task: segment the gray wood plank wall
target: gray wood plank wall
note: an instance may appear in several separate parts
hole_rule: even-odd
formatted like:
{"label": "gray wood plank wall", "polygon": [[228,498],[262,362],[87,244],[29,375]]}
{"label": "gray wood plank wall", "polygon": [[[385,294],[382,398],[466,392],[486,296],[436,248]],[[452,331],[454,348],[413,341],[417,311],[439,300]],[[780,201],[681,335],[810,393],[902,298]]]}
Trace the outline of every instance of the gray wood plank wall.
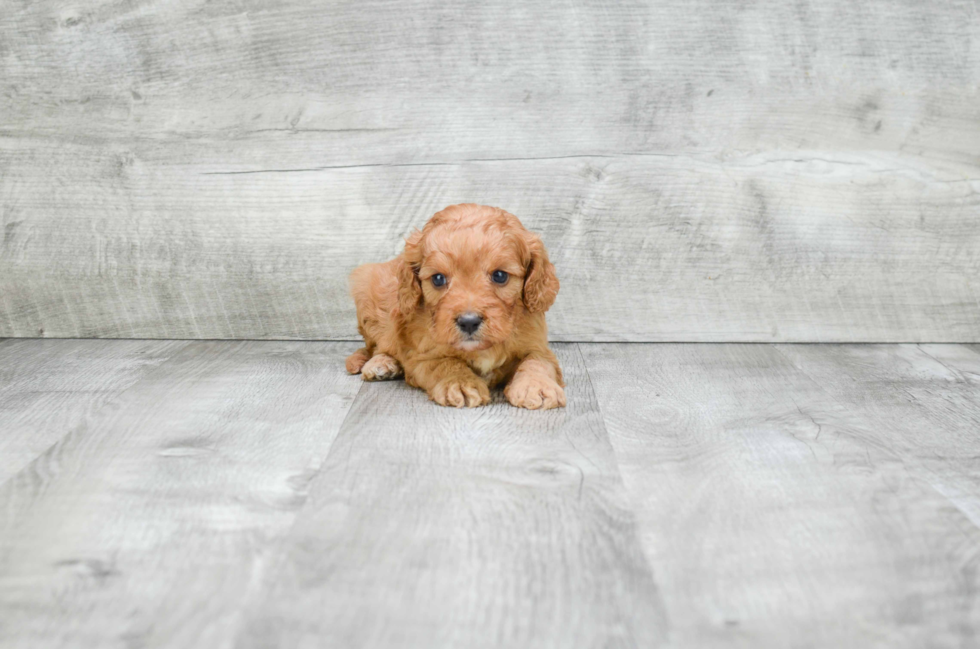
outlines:
{"label": "gray wood plank wall", "polygon": [[717,3],[702,0],[655,2],[492,2],[453,7],[430,1],[313,3],[304,0],[92,2],[4,3],[0,24],[0,337],[353,338],[356,328],[345,276],[355,264],[396,255],[404,235],[444,205],[471,200],[505,207],[543,234],[564,282],[549,322],[555,340],[826,341],[980,341],[980,1]]}

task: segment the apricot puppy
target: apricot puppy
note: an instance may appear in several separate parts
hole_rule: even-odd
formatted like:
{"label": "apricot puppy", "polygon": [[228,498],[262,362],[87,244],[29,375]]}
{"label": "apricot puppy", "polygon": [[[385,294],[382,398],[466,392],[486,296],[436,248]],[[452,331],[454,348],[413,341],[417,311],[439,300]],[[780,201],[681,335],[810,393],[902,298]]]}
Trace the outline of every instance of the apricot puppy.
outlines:
{"label": "apricot puppy", "polygon": [[445,208],[407,238],[403,254],[389,262],[361,265],[350,276],[351,292],[356,304],[359,331],[366,344],[346,360],[347,371],[370,381],[403,377],[408,384],[424,389],[434,401],[444,406],[473,407],[489,403],[491,387],[506,384],[504,394],[512,405],[532,409],[560,407],[566,405],[562,373],[554,353],[548,348],[545,313],[555,300],[560,284],[540,237],[526,230],[515,216],[498,208],[463,203]]}

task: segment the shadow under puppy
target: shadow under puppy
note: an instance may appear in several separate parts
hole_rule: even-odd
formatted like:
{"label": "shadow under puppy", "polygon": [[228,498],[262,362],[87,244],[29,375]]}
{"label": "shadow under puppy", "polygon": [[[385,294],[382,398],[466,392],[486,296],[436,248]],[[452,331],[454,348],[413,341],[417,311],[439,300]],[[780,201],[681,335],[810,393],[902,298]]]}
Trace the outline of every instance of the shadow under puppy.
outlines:
{"label": "shadow under puppy", "polygon": [[424,389],[434,401],[444,406],[471,407],[489,403],[491,387],[506,384],[504,395],[515,406],[533,409],[565,406],[562,373],[554,353],[548,348],[545,313],[555,300],[560,284],[540,238],[526,229],[514,215],[498,208],[463,203],[445,208],[407,238],[403,254],[389,262],[361,265],[350,275],[351,292],[356,304],[359,331],[366,344],[346,360],[346,370],[369,381],[405,377],[407,384]]}

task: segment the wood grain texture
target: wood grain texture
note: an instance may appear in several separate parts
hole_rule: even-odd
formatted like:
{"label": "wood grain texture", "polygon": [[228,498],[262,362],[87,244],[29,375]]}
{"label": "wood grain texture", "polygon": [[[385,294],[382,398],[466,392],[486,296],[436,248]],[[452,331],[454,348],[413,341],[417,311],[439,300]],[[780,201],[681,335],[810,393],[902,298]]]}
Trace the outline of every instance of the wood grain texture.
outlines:
{"label": "wood grain texture", "polygon": [[395,255],[402,236],[446,204],[472,200],[506,207],[543,233],[564,283],[550,325],[557,340],[821,341],[980,341],[980,4],[976,0],[921,3],[818,1],[797,3],[628,2],[486,3],[462,11],[425,0],[311,3],[300,0],[232,2],[12,3],[0,16],[0,337],[353,338],[356,322],[344,279],[354,265]]}
{"label": "wood grain texture", "polygon": [[924,345],[816,347],[794,345],[778,347],[795,365],[821,385],[845,408],[858,410],[876,427],[884,431],[889,448],[901,458],[910,471],[926,481],[956,504],[976,525],[980,526],[980,354],[961,345]]}
{"label": "wood grain texture", "polygon": [[980,632],[980,477],[976,458],[980,455],[980,345],[557,345],[568,384],[569,408],[541,413],[512,409],[499,396],[491,407],[465,411],[439,408],[400,382],[367,385],[342,370],[350,344],[283,342],[201,342],[0,340],[0,424],[4,432],[68,428],[69,432],[0,487],[0,647],[63,647],[529,646],[824,647],[971,647]]}
{"label": "wood grain texture", "polygon": [[22,469],[62,437],[96,419],[100,410],[128,388],[188,343],[171,341],[8,340],[0,342],[0,485]]}
{"label": "wood grain texture", "polygon": [[225,647],[240,624],[241,604],[262,573],[271,548],[288,529],[306,496],[306,487],[329,448],[360,383],[340,369],[351,346],[332,343],[192,343],[144,377],[84,426],[78,427],[0,489],[0,647]]}
{"label": "wood grain texture", "polygon": [[[909,463],[894,430],[863,403],[841,400],[810,372],[811,363],[847,358],[855,348],[821,345],[794,348],[807,352],[806,375],[775,347],[756,345],[582,345],[611,440],[643,534],[644,544],[666,606],[673,645],[680,647],[960,647],[974,645],[980,625],[979,528]],[[857,371],[867,381],[901,395],[902,385],[884,377],[902,369],[905,359],[884,348]],[[928,433],[955,458],[975,450],[976,438],[967,441],[962,427],[931,426]],[[920,384],[931,392],[930,404],[909,404],[907,413],[926,413],[946,398],[948,381],[938,365]],[[949,418],[976,418],[977,403],[947,405]],[[833,383],[853,389],[846,375]]]}
{"label": "wood grain texture", "polygon": [[574,345],[556,349],[566,376],[569,407],[537,413],[508,406],[500,394],[490,406],[468,410],[445,409],[430,402],[423,393],[400,382],[365,385],[350,412],[324,466],[311,485],[309,499],[284,545],[270,581],[252,602],[238,644],[245,647],[653,647],[666,639],[662,604],[636,538],[634,522],[579,351]]}

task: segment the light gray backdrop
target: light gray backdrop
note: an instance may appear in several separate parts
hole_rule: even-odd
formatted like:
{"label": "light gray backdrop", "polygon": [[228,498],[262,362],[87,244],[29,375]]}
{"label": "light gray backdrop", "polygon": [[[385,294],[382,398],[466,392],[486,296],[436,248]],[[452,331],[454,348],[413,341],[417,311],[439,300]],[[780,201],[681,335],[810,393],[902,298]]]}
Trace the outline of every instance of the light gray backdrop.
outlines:
{"label": "light gray backdrop", "polygon": [[0,336],[235,338],[353,338],[357,332],[345,277],[356,264],[388,258],[400,251],[401,237],[447,204],[470,201],[502,206],[542,233],[560,273],[563,288],[549,319],[555,340],[736,341],[980,341],[980,1],[653,2],[311,2],[306,0],[5,2],[0,15]]}

